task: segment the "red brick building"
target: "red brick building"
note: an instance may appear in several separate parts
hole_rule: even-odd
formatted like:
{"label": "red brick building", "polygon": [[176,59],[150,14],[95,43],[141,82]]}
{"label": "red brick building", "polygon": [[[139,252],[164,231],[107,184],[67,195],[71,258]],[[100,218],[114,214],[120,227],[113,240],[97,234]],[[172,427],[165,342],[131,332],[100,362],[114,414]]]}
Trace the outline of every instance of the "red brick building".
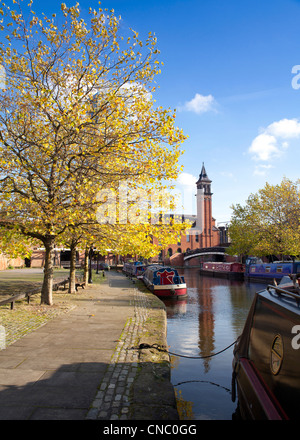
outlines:
{"label": "red brick building", "polygon": [[181,254],[181,256],[176,256],[177,260],[183,262],[183,253],[192,250],[217,246],[220,244],[220,232],[216,225],[216,221],[212,216],[212,198],[211,185],[212,181],[208,177],[205,167],[203,162],[198,181],[195,183],[197,187],[197,215],[184,215],[182,219],[188,219],[194,224],[186,235],[181,235],[180,241],[169,245],[167,249],[163,250],[160,256],[166,262],[171,256],[171,260],[174,260],[175,254]]}

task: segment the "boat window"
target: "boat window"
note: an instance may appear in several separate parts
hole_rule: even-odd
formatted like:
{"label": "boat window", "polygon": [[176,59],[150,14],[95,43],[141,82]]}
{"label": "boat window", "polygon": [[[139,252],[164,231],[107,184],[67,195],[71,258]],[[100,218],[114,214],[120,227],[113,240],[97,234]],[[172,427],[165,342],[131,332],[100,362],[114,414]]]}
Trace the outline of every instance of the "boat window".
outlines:
{"label": "boat window", "polygon": [[265,268],[265,272],[268,273],[271,271],[271,267],[270,266],[266,266]]}
{"label": "boat window", "polygon": [[282,272],[282,266],[277,266],[277,272],[280,273]]}

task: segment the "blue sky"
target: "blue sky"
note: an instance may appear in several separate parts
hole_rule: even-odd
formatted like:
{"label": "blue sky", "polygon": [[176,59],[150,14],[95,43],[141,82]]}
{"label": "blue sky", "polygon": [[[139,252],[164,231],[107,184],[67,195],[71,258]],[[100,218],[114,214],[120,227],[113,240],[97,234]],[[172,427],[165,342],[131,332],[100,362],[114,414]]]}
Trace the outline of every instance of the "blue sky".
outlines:
{"label": "blue sky", "polygon": [[[195,213],[195,184],[204,161],[208,175],[212,181],[213,201],[213,214],[217,223],[230,221],[231,212],[230,205],[238,203],[244,204],[248,196],[264,186],[266,182],[277,185],[284,176],[294,181],[299,178],[300,156],[300,76],[300,36],[299,32],[300,18],[300,1],[292,0],[172,0],[153,0],[149,1],[125,0],[102,0],[101,7],[115,10],[115,14],[122,16],[121,27],[125,33],[131,28],[138,32],[141,39],[146,39],[149,31],[156,34],[161,59],[164,64],[161,75],[156,78],[159,88],[154,97],[159,105],[177,110],[176,124],[190,137],[183,145],[185,152],[181,159],[185,172],[179,179],[187,213]],[[60,8],[60,1],[50,0],[46,3],[35,1],[32,8],[37,11],[54,12]],[[99,8],[97,0],[78,0],[82,9]],[[76,4],[65,0],[67,7]]]}

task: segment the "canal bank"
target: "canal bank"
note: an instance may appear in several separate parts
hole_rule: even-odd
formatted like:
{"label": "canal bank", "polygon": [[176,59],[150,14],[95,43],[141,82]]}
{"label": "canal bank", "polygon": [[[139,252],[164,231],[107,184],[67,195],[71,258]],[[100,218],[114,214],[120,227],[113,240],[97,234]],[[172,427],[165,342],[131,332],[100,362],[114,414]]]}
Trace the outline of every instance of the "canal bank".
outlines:
{"label": "canal bank", "polygon": [[87,289],[79,291],[72,301],[72,306],[68,312],[55,317],[17,340],[0,352],[0,419],[7,420],[173,420],[178,420],[174,390],[170,382],[170,366],[168,354],[149,348],[141,348],[141,344],[166,346],[166,318],[164,304],[149,292],[140,290],[122,274],[113,271],[106,274],[108,279],[100,285],[91,285]]}

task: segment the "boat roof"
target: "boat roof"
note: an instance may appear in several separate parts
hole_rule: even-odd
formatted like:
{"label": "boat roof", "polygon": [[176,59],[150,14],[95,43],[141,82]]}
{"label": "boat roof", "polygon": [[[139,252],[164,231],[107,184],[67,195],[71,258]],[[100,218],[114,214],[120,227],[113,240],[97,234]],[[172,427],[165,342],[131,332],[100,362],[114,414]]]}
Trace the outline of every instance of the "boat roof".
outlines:
{"label": "boat roof", "polygon": [[152,265],[154,266],[150,266],[146,269],[149,271],[150,271],[154,272],[162,269],[165,270],[169,271],[173,271],[177,272],[176,269],[173,268],[168,266],[164,266]]}
{"label": "boat roof", "polygon": [[283,308],[300,317],[300,288],[295,288],[289,277],[283,277],[280,284],[278,286],[272,285],[268,285],[267,288],[261,291],[257,292],[258,295],[273,303],[282,308]]}

